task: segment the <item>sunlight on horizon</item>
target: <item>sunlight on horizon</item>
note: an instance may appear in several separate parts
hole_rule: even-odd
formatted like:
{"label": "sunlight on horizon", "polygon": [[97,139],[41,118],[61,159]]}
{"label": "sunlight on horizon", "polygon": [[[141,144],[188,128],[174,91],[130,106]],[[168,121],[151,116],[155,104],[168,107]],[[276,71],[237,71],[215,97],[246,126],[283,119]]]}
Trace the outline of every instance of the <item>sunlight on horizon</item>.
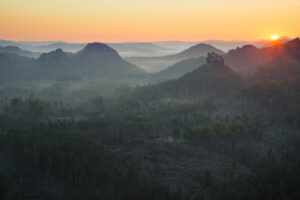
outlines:
{"label": "sunlight on horizon", "polygon": [[275,41],[279,39],[279,36],[277,35],[272,35],[271,38],[272,41]]}
{"label": "sunlight on horizon", "polygon": [[156,0],[151,1],[135,0],[89,0],[87,3],[79,0],[47,0],[43,1],[37,0],[0,0],[0,39],[23,40],[51,40],[57,41],[57,40],[78,42],[95,41],[117,42],[124,41],[154,41],[173,40],[196,41],[209,39],[230,40],[249,40],[268,39],[271,34],[275,32],[279,32],[288,37],[295,37],[299,35],[300,31],[298,24],[300,20],[299,7],[299,2],[296,0],[288,0],[283,2],[280,0],[254,0],[250,2],[246,1],[229,0],[225,2],[221,0],[200,1],[196,0],[176,1],[166,0],[162,1]]}

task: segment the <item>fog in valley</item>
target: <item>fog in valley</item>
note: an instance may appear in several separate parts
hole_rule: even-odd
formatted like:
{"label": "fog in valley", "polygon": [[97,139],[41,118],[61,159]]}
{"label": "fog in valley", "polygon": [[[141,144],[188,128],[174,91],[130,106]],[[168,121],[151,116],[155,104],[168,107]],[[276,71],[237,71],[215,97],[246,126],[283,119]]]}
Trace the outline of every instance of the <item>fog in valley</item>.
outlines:
{"label": "fog in valley", "polygon": [[24,42],[0,40],[0,200],[28,199],[83,199],[87,200],[98,199],[117,200],[121,199],[158,200],[241,200],[292,200],[300,199],[300,134],[300,38],[282,38],[274,41],[265,40],[251,41],[204,40],[196,42],[173,41],[104,43],[100,42],[74,43],[60,41],[46,42]]}

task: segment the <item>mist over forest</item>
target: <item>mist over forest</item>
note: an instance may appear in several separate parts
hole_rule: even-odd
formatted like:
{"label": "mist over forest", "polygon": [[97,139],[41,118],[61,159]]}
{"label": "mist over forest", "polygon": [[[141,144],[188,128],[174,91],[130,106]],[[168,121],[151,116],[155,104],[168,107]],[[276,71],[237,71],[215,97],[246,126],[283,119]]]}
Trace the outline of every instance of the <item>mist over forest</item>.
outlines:
{"label": "mist over forest", "polygon": [[98,199],[109,200],[169,200],[300,200],[300,38],[281,38],[275,41],[232,41],[210,40],[198,42],[171,41],[153,42],[88,43],[50,42],[24,42],[0,40],[0,200],[53,200],[94,200]]}

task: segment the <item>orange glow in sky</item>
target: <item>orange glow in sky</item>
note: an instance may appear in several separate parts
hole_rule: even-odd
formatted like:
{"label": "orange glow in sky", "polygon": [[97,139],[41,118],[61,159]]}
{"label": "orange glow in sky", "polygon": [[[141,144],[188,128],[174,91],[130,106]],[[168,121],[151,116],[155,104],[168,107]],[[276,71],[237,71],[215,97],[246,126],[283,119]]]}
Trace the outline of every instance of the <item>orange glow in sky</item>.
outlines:
{"label": "orange glow in sky", "polygon": [[234,40],[251,40],[267,38],[275,32],[283,36],[295,37],[300,35],[300,0],[253,0],[249,1],[241,0],[0,0],[0,38],[14,40],[59,40],[79,42],[98,41],[108,42],[129,41],[145,41],[180,40],[193,41],[211,39]]}

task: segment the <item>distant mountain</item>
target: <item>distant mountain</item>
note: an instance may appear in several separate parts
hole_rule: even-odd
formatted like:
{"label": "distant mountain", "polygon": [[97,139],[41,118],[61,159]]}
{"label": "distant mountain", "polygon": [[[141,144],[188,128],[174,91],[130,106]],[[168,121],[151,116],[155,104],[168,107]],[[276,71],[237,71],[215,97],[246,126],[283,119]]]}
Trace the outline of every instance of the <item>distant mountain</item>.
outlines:
{"label": "distant mountain", "polygon": [[17,46],[19,45],[15,42],[6,40],[1,40],[0,38],[0,46]]}
{"label": "distant mountain", "polygon": [[54,69],[61,70],[67,68],[66,70],[70,70],[71,69],[67,69],[74,65],[74,61],[73,61],[71,56],[66,53],[61,49],[57,49],[57,50],[49,52],[50,53],[43,53],[36,61],[36,65],[41,68],[50,71]]}
{"label": "distant mountain", "polygon": [[238,47],[241,47],[248,44],[252,44],[251,45],[260,47],[261,46],[261,42],[259,41],[242,41],[234,40],[230,41],[224,40],[207,40],[202,42],[212,45],[217,48],[223,50],[221,51],[226,51],[226,52],[232,49],[234,49]]}
{"label": "distant mountain", "polygon": [[18,47],[14,46],[0,46],[0,53],[10,53],[15,54],[21,56],[27,57],[36,58],[41,54],[39,53],[37,53],[26,50],[24,50]]}
{"label": "distant mountain", "polygon": [[199,67],[205,63],[205,57],[201,57],[197,58],[191,58],[180,61],[169,67],[152,75],[153,79],[162,81],[163,80],[167,80],[177,78],[183,75],[188,72],[190,72]]}
{"label": "distant mountain", "polygon": [[168,54],[170,51],[169,49],[165,48],[150,42],[133,42],[131,43],[107,43],[107,45],[117,50],[122,57],[142,56],[156,56]]}
{"label": "distant mountain", "polygon": [[[107,45],[118,51],[118,52],[122,57],[139,56],[153,56],[164,55],[168,53],[169,49],[160,46],[152,43],[150,42],[130,42],[126,43],[107,43]],[[84,48],[87,44],[88,43],[74,43],[59,42],[55,43],[45,44],[34,48],[41,52],[48,52],[53,51],[57,49],[61,49],[64,51],[76,53],[78,51]]]}
{"label": "distant mountain", "polygon": [[259,67],[258,69],[252,78],[252,80],[257,81],[266,81],[287,80],[292,79],[300,77],[300,42],[299,38],[292,40],[285,44],[273,47],[268,49],[269,57],[271,61]]}
{"label": "distant mountain", "polygon": [[298,38],[291,40],[290,41],[286,43],[281,45],[282,46],[277,46],[274,51],[276,58],[278,58],[278,57],[291,60],[291,61],[300,62],[300,39]]}
{"label": "distant mountain", "polygon": [[263,47],[266,46],[266,42],[268,41],[262,40],[255,41],[245,40],[205,40],[203,41],[192,42],[180,41],[170,41],[154,42],[154,44],[171,49],[176,49],[181,51],[190,47],[197,44],[202,43],[208,44],[213,46],[217,48],[227,52],[228,50],[243,46],[249,44],[259,47]]}
{"label": "distant mountain", "polygon": [[[252,45],[245,45],[229,51],[228,53],[223,56],[226,63],[236,72],[244,77],[255,76],[255,78],[250,79],[263,81],[264,80],[271,80],[286,79],[298,76],[299,65],[300,59],[300,44],[299,39],[295,39],[285,43],[279,42],[273,42],[273,45],[261,48],[258,48]],[[199,58],[200,59],[188,59],[177,63],[172,66],[153,75],[156,80],[164,80],[178,77],[189,71],[197,67],[199,61],[203,63],[203,59]]]}
{"label": "distant mountain", "polygon": [[299,43],[299,38],[286,43],[274,42],[273,45],[261,48],[258,48],[252,45],[246,45],[240,48],[238,48],[229,51],[227,55],[224,56],[225,62],[231,66],[235,71],[242,75],[246,76],[254,74],[259,68],[269,63],[271,63],[279,59],[283,59],[287,61],[289,60],[291,61],[296,59],[294,58],[300,55],[293,55],[295,54],[299,54]]}
{"label": "distant mountain", "polygon": [[190,58],[196,58],[201,56],[205,56],[209,53],[212,52],[214,52],[218,54],[224,54],[224,52],[223,51],[216,48],[208,44],[200,43],[202,44],[197,44],[179,53],[173,55],[169,55],[162,58],[168,59],[170,58],[175,59],[176,59],[180,60]]}
{"label": "distant mountain", "polygon": [[285,36],[283,36],[279,38],[275,41],[269,40],[261,40],[259,41],[260,43],[259,47],[263,48],[264,47],[270,47],[274,45],[275,44],[284,44],[290,41],[291,40],[293,39]]}
{"label": "distant mountain", "polygon": [[242,75],[248,75],[255,72],[256,69],[260,66],[268,62],[270,60],[269,59],[265,52],[261,51],[262,50],[252,45],[244,45],[246,46],[235,48],[237,49],[229,50],[229,51],[224,57],[225,62],[231,66],[235,71]]}
{"label": "distant mountain", "polygon": [[141,88],[139,92],[139,96],[146,97],[150,99],[154,97],[159,98],[166,98],[170,97],[175,98],[187,98],[191,97],[204,98],[214,96],[226,97],[236,94],[243,85],[241,78],[226,65],[225,65],[222,57],[216,54],[213,54],[212,59],[207,59],[207,63],[177,79],[165,82],[152,86]]}
{"label": "distant mountain", "polygon": [[165,56],[157,57],[133,57],[127,58],[127,60],[139,66],[147,71],[152,72],[157,72],[166,68],[176,63],[177,62],[190,58],[195,58],[203,56],[205,56],[210,52],[214,52],[219,54],[223,54],[224,52],[210,45],[201,43],[193,46],[181,52],[174,54]]}
{"label": "distant mountain", "polygon": [[134,76],[145,72],[134,65],[122,59],[118,53],[118,52],[113,49],[107,45],[102,43],[90,43],[85,47],[81,50],[74,54],[65,52],[61,49],[42,54],[37,60],[36,65],[37,69],[39,73],[44,75],[57,77],[58,76],[77,76],[87,78],[116,78]]}
{"label": "distant mountain", "polygon": [[72,76],[80,77],[89,79],[90,78],[95,79],[99,78],[122,79],[131,78],[146,73],[134,65],[122,59],[116,51],[105,44],[99,43],[90,43],[83,49],[75,54],[65,52],[61,49],[42,54],[38,59],[31,59],[13,54],[5,53],[0,53],[0,68],[2,76],[8,76],[12,79],[17,77],[21,74],[24,74],[22,70],[26,68],[26,72],[27,78],[34,79],[56,79],[61,77]]}
{"label": "distant mountain", "polygon": [[98,43],[94,42],[96,43],[90,43],[86,45],[83,49],[75,54],[76,56],[80,56],[85,59],[93,59],[91,60],[98,59],[107,59],[109,60],[114,59],[116,58],[121,59],[121,58],[116,50],[113,49],[107,45],[103,43]]}
{"label": "distant mountain", "polygon": [[63,51],[72,52],[76,52],[80,50],[86,46],[88,44],[84,43],[71,43],[60,42],[56,43],[52,43],[44,45],[37,47],[37,49],[41,52],[48,52],[53,51],[57,49],[62,49]]}
{"label": "distant mountain", "polygon": [[102,43],[90,43],[82,50],[76,53],[72,59],[76,61],[76,67],[78,65],[80,70],[86,68],[98,73],[98,75],[103,77],[110,76],[115,77],[128,76],[132,76],[145,73],[144,71],[136,66],[128,62],[121,58],[117,51],[113,49],[107,45]]}
{"label": "distant mountain", "polygon": [[89,43],[86,47],[74,54],[64,52],[60,49],[47,53],[41,55],[37,61],[37,65],[40,71],[47,71],[49,76],[51,74],[56,76],[65,74],[69,75],[82,77],[87,78],[116,78],[134,76],[145,72],[134,65],[122,59],[118,53],[118,52],[113,49],[107,45],[102,43]]}
{"label": "distant mountain", "polygon": [[[14,41],[4,40],[0,40],[0,46],[13,46],[21,48],[21,49],[36,52],[44,52],[38,47],[44,46],[55,43],[64,43],[60,41]],[[50,49],[48,52],[51,51]],[[56,49],[51,49],[54,50]]]}

